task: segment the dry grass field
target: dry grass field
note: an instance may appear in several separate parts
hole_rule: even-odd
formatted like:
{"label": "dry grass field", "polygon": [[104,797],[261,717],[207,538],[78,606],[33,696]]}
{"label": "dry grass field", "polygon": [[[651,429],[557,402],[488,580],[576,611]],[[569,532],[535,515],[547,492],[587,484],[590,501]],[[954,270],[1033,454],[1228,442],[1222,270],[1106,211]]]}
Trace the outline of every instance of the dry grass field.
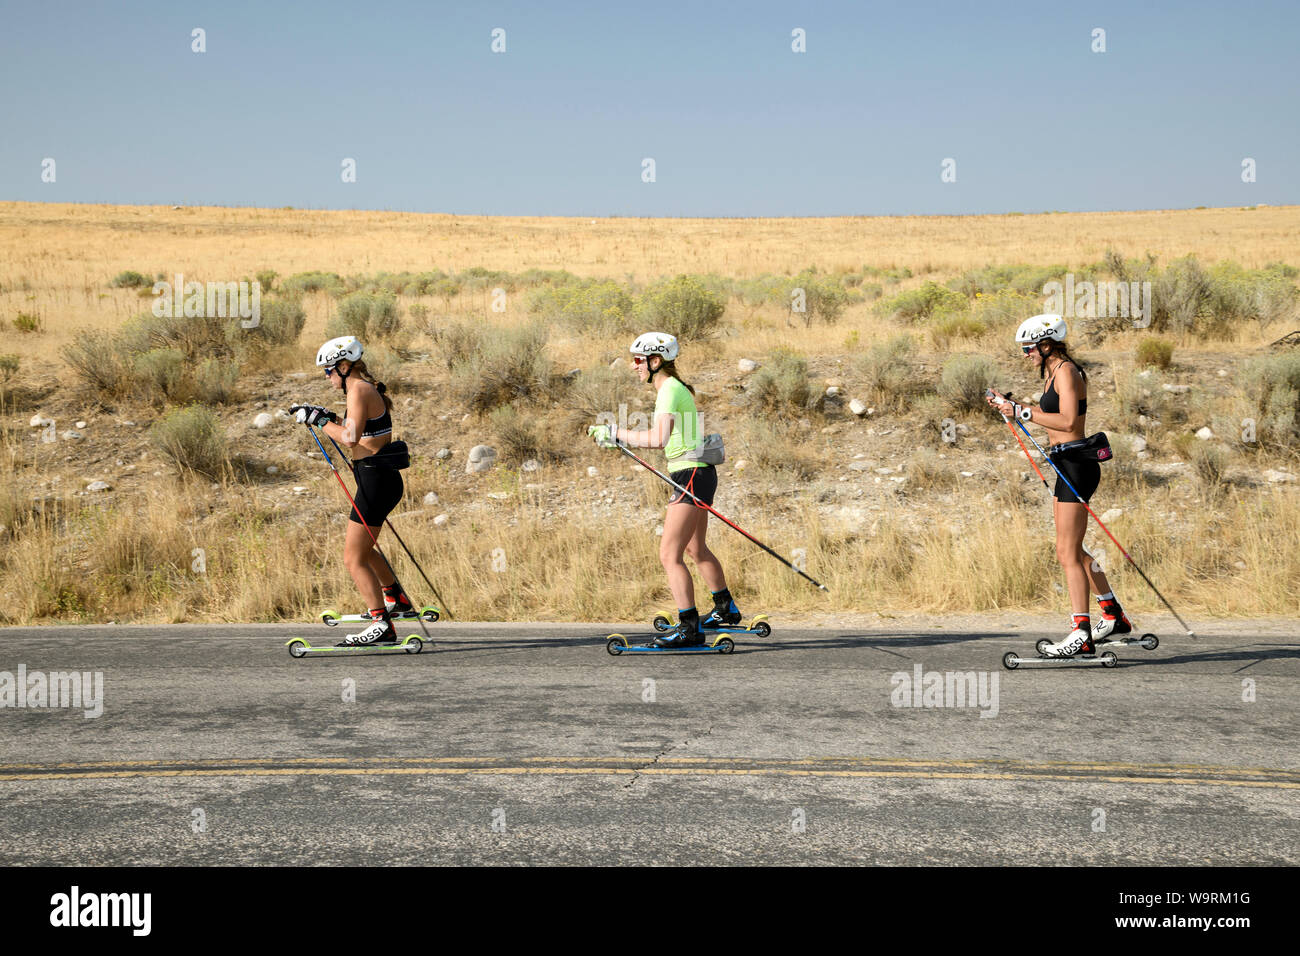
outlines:
{"label": "dry grass field", "polygon": [[[1300,614],[1298,397],[1284,382],[1290,353],[1268,344],[1299,327],[1293,269],[1300,264],[1300,207],[984,216],[778,220],[510,219],[378,212],[0,204],[0,622],[306,619],[324,606],[354,611],[357,602],[340,559],[345,501],[305,430],[277,416],[267,429],[251,424],[258,413],[333,399],[311,364],[329,328],[357,295],[391,303],[390,324],[368,353],[392,389],[399,432],[417,456],[395,523],[460,619],[621,619],[670,603],[653,532],[661,519],[665,488],[582,433],[596,411],[646,411],[653,403],[625,369],[616,369],[642,311],[609,318],[606,304],[624,292],[644,309],[659,280],[690,273],[726,308],[705,334],[685,340],[680,367],[698,390],[706,425],[728,439],[718,506],[830,586],[829,598],[718,524],[710,533],[746,611],[1068,609],[1051,548],[1050,502],[1000,419],[964,405],[944,382],[963,361],[1023,396],[1042,387],[1027,374],[1011,336],[1034,296],[997,285],[959,301],[947,313],[907,318],[894,306],[995,265],[1085,273],[1110,254],[1161,268],[1192,255],[1207,272],[1158,287],[1180,295],[1190,282],[1232,289],[1184,324],[1156,328],[1172,359],[1142,376],[1136,352],[1147,333],[1115,324],[1080,322],[1078,351],[1090,373],[1089,430],[1106,430],[1117,450],[1093,506],[1184,616]],[[177,376],[194,374],[200,354],[153,348],[148,355],[112,351],[151,304],[149,288],[113,287],[116,276],[238,281],[274,270],[276,294],[288,300],[291,276],[335,274],[335,287],[300,286],[301,332],[283,341],[219,354],[231,377],[219,389],[208,379],[187,391],[164,376],[157,352],[176,351]],[[191,402],[216,413],[222,466],[203,474],[167,459],[153,426]],[[815,270],[848,296],[830,320],[805,321],[751,291],[764,278]],[[522,278],[530,269],[605,280],[596,320],[575,320],[542,294],[570,280]],[[1099,532],[1089,532],[1135,613],[1160,607]],[[92,341],[82,363],[108,368],[120,360],[128,376],[98,388],[67,350]],[[489,443],[502,453],[492,470],[465,474],[468,449]],[[414,597],[431,600],[403,558],[393,556]],[[441,275],[449,285],[382,279],[400,273]],[[502,373],[515,386],[485,394],[483,383]],[[493,311],[493,287],[510,286],[503,311]],[[846,399],[859,398],[874,410],[859,417]],[[741,357],[760,362],[760,372],[739,372]]]}

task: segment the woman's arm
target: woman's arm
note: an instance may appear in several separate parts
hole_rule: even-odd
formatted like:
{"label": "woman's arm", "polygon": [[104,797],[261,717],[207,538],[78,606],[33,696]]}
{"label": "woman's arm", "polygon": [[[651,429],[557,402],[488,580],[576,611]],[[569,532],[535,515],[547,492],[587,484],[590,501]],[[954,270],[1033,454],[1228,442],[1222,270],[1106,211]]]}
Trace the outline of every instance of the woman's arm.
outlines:
{"label": "woman's arm", "polygon": [[347,395],[346,416],[341,423],[326,423],[322,429],[327,435],[348,448],[355,448],[359,443],[362,422],[366,422],[364,390],[355,385]]}
{"label": "woman's arm", "polygon": [[613,437],[618,441],[630,447],[641,447],[659,449],[666,447],[671,435],[674,424],[675,414],[667,412],[656,414],[654,421],[654,425],[651,429],[617,430]]}

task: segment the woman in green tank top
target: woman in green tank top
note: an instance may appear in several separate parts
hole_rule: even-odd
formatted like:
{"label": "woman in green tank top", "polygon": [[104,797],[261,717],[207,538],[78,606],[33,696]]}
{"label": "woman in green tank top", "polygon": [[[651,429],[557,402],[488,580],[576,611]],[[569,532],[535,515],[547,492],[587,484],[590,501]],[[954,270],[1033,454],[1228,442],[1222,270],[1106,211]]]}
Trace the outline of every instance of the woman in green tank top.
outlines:
{"label": "woman in green tank top", "polygon": [[[616,426],[594,426],[588,431],[600,445],[620,442],[629,447],[663,448],[670,478],[704,503],[712,506],[718,481],[715,467],[692,458],[705,442],[699,426],[693,388],[683,382],[674,364],[679,351],[677,339],[665,333],[647,333],[637,338],[630,350],[639,380],[654,385],[657,395],[652,428],[637,430],[618,430]],[[679,611],[679,625],[655,639],[661,646],[687,646],[704,644],[707,631],[740,623],[741,614],[728,589],[721,564],[705,542],[709,513],[680,491],[675,491],[668,504],[659,556]],[[683,556],[690,555],[713,595],[713,610],[702,620],[695,604],[694,583]]]}

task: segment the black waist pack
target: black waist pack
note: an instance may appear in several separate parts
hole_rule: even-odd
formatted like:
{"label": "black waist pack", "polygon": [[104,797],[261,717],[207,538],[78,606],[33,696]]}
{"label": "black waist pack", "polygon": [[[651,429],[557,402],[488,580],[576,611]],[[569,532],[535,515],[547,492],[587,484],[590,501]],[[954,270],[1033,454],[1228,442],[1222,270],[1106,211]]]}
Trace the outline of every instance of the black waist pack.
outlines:
{"label": "black waist pack", "polygon": [[1105,462],[1114,457],[1105,432],[1099,432],[1085,438],[1052,446],[1048,451],[1049,455],[1068,462]]}
{"label": "black waist pack", "polygon": [[367,467],[386,468],[400,470],[408,468],[411,462],[408,446],[405,441],[391,441],[378,452],[355,462],[355,467]]}

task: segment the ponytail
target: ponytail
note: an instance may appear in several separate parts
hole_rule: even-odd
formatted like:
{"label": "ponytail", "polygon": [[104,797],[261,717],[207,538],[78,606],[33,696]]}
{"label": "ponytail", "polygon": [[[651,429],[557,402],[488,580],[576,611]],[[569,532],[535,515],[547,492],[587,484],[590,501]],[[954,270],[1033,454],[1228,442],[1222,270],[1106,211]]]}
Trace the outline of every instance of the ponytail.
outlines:
{"label": "ponytail", "polygon": [[675,361],[664,361],[658,370],[679,381],[690,393],[694,398],[695,394],[695,389],[683,380],[675,365]]}
{"label": "ponytail", "polygon": [[391,411],[392,407],[392,401],[387,395],[387,390],[385,384],[376,380],[367,369],[364,360],[357,360],[351,367],[349,374],[356,374],[363,380],[373,385],[384,402],[386,411]]}

